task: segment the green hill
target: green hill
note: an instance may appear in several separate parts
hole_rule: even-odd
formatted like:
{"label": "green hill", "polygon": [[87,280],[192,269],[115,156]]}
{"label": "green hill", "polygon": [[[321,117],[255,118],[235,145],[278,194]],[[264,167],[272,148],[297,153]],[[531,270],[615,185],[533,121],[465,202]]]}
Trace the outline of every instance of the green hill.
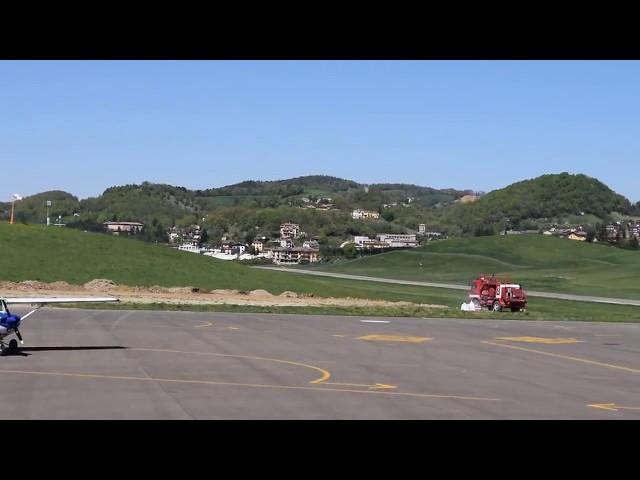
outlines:
{"label": "green hill", "polygon": [[522,229],[538,228],[541,224],[560,223],[582,217],[585,224],[591,219],[604,220],[611,212],[630,213],[633,208],[628,199],[618,194],[598,180],[581,174],[575,175],[562,173],[545,175],[532,179],[515,183],[505,188],[494,190],[472,204],[456,204],[440,212],[440,216],[436,221],[443,229],[454,235],[475,235],[496,232],[505,228]]}
{"label": "green hill", "polygon": [[100,224],[105,221],[113,220],[124,221],[142,221],[147,224],[153,223],[153,219],[165,225],[171,226],[175,222],[187,217],[186,223],[193,223],[197,218],[198,207],[195,202],[195,197],[193,193],[185,188],[162,184],[153,184],[145,181],[142,185],[128,185],[108,188],[101,196],[86,199],[81,201],[80,209],[82,219],[91,219]]}
{"label": "green hill", "polygon": [[[378,233],[412,233],[425,223],[430,231],[441,231],[451,237],[493,234],[507,227],[514,229],[537,229],[550,224],[574,224],[594,227],[598,223],[636,213],[638,208],[597,180],[586,176],[561,173],[515,183],[505,188],[492,191],[473,203],[455,203],[470,190],[436,189],[415,185],[386,183],[365,185],[349,180],[323,175],[314,175],[274,181],[248,181],[224,187],[201,190],[190,190],[183,187],[145,182],[139,185],[115,186],[107,189],[99,196],[81,200],[66,192],[52,191],[31,196],[16,204],[16,222],[31,224],[44,224],[46,215],[45,200],[53,200],[50,217],[55,220],[59,214],[69,227],[82,230],[103,231],[102,223],[109,220],[140,221],[146,225],[141,236],[144,240],[166,242],[166,229],[173,225],[184,227],[197,223],[206,229],[210,240],[217,243],[225,233],[233,240],[250,243],[256,235],[278,236],[281,222],[292,221],[300,224],[309,237],[317,236],[323,246],[333,247],[356,235],[374,236]],[[382,215],[379,220],[353,220],[350,213],[356,208],[378,211]],[[10,203],[0,203],[0,219],[9,219]]]}
{"label": "green hill", "polygon": [[[416,229],[425,210],[432,206],[449,204],[466,192],[455,190],[440,190],[413,185],[397,184],[377,184],[366,186],[352,181],[329,176],[314,175],[276,181],[248,181],[224,187],[201,190],[190,190],[183,187],[145,182],[139,185],[114,186],[105,190],[102,195],[81,200],[66,192],[46,192],[28,197],[16,204],[16,222],[31,224],[45,224],[45,200],[52,200],[51,217],[56,219],[59,214],[68,227],[99,232],[104,221],[140,221],[146,225],[142,236],[147,240],[166,241],[164,233],[168,227],[175,225],[182,227],[198,223],[210,233],[209,237],[216,242],[225,232],[238,241],[249,241],[258,233],[277,236],[280,223],[292,220],[301,224],[309,236],[329,237],[334,244],[339,244],[348,235],[373,235],[377,232],[405,232],[407,228]],[[385,213],[384,218],[377,222],[354,222],[350,212],[356,208],[381,210],[384,203],[399,203],[412,198],[412,208],[398,207]],[[0,203],[0,218],[9,219],[10,203]],[[330,210],[314,209],[321,206]]]}
{"label": "green hill", "polygon": [[344,191],[361,188],[361,185],[353,181],[325,175],[311,175],[282,180],[270,181],[255,181],[251,180],[223,187],[195,191],[198,197],[218,196],[274,195],[284,197],[301,194],[305,192],[314,191],[321,193],[331,193]]}
{"label": "green hill", "polygon": [[318,267],[322,270],[354,274],[422,281],[437,281],[467,284],[479,273],[507,274],[527,288],[537,290],[640,299],[640,252],[623,250],[600,244],[592,244],[538,235],[509,235],[454,239],[433,242],[427,246],[409,250],[396,251]]}
{"label": "green hill", "polygon": [[[16,222],[24,222],[46,224],[47,211],[46,202],[51,200],[52,206],[49,210],[49,214],[52,222],[56,221],[59,215],[64,218],[73,218],[73,214],[80,211],[80,202],[78,198],[69,193],[62,191],[48,191],[26,197],[21,201],[16,203],[15,213],[14,217]],[[10,218],[11,202],[0,203],[0,210],[5,218]]]}

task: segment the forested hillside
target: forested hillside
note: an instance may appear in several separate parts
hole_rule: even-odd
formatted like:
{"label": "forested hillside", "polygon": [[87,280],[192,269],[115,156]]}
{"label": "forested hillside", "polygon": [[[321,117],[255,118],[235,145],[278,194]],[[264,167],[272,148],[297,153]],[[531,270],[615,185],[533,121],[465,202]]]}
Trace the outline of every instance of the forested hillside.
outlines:
{"label": "forested hillside", "polygon": [[[140,221],[146,225],[141,239],[164,241],[167,227],[199,224],[208,231],[210,240],[218,240],[225,232],[231,239],[248,242],[257,235],[276,236],[281,223],[287,221],[299,222],[308,237],[317,236],[325,245],[336,245],[355,235],[373,236],[377,233],[415,233],[421,223],[426,224],[428,231],[438,231],[450,236],[490,235],[505,229],[538,229],[555,223],[593,225],[610,220],[611,215],[640,215],[640,202],[634,205],[598,180],[587,176],[564,173],[547,175],[519,182],[481,196],[473,196],[474,202],[462,203],[460,199],[475,192],[471,190],[439,189],[409,184],[364,184],[329,176],[315,175],[275,181],[247,181],[219,188],[192,190],[183,187],[145,182],[140,185],[113,186],[99,196],[81,200],[66,192],[50,191],[28,197],[16,205],[16,221],[31,224],[45,223],[46,213],[45,200],[52,200],[50,217],[56,220],[59,214],[67,226],[100,232],[104,221]],[[350,213],[357,208],[380,212],[379,220],[353,220]],[[0,203],[0,218],[9,219],[10,203]]]}
{"label": "forested hillside", "polygon": [[432,220],[440,228],[447,231],[452,235],[475,235],[492,234],[504,229],[537,229],[549,224],[573,223],[590,224],[607,221],[611,213],[631,214],[634,210],[629,200],[615,192],[598,180],[581,174],[575,175],[564,173],[541,176],[533,179],[515,183],[505,188],[492,191],[474,203],[466,204],[457,204],[448,209],[434,213]]}

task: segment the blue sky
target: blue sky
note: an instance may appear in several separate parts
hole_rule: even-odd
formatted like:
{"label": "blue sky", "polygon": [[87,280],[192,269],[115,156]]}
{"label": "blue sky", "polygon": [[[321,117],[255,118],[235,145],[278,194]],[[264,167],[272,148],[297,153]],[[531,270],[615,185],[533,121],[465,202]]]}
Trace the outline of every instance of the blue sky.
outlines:
{"label": "blue sky", "polygon": [[0,162],[6,183],[4,202],[14,193],[28,195],[56,188],[84,198],[97,195],[110,186],[153,181],[195,189],[221,186],[249,179],[271,180],[311,174],[332,175],[365,183],[402,182],[442,188],[468,188],[487,191],[542,174],[566,171],[594,176],[634,202],[640,200],[639,159],[640,149],[640,61],[111,61],[0,61]]}

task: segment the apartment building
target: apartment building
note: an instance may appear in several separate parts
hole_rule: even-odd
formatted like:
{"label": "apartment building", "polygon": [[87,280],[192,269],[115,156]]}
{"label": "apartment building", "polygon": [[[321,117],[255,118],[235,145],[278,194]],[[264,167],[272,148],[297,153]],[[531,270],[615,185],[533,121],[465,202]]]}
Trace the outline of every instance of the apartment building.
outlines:
{"label": "apartment building", "polygon": [[313,263],[318,262],[319,258],[319,254],[318,250],[301,247],[295,247],[283,248],[281,247],[272,249],[272,255],[273,263],[278,264],[290,264]]}

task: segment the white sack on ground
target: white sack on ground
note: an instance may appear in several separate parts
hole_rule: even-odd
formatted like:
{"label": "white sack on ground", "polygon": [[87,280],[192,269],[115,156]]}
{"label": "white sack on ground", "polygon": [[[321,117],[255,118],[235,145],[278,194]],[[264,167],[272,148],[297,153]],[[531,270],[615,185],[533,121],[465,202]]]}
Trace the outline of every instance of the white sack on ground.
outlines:
{"label": "white sack on ground", "polygon": [[461,306],[461,310],[464,311],[475,311],[475,307],[472,301],[468,303],[463,303]]}

